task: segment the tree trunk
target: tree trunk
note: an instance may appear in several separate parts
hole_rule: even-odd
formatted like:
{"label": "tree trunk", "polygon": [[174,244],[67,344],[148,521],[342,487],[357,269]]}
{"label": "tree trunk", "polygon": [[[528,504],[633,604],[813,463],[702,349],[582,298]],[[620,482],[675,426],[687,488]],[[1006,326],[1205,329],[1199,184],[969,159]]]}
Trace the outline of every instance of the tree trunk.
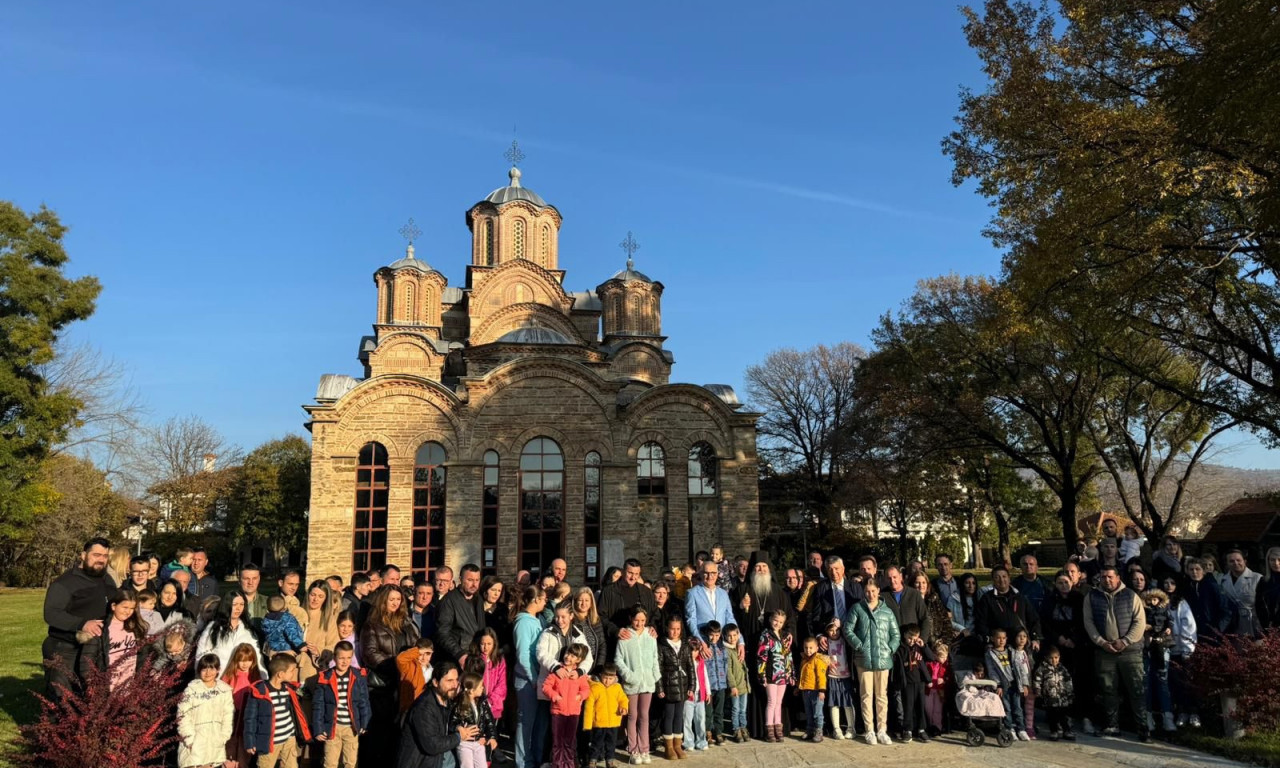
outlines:
{"label": "tree trunk", "polygon": [[1059,495],[1060,503],[1059,517],[1063,530],[1063,539],[1065,543],[1068,557],[1075,553],[1079,535],[1077,516],[1077,499],[1074,491],[1065,491]]}
{"label": "tree trunk", "polygon": [[1007,565],[1012,562],[1011,554],[1010,531],[1010,526],[1008,518],[1004,515],[1001,509],[997,507],[993,509],[993,516],[996,522],[998,535],[998,555],[997,553],[998,564]]}
{"label": "tree trunk", "polygon": [[978,525],[978,512],[975,506],[971,504],[966,519],[966,532],[970,545],[972,553],[968,560],[968,564],[971,568],[980,569],[985,568],[981,544],[981,532]]}

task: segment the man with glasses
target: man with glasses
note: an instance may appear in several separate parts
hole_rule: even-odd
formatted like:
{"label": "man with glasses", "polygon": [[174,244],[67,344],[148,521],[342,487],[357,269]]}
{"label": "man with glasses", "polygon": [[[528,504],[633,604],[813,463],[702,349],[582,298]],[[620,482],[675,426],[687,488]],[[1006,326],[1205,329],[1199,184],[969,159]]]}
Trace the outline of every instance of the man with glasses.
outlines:
{"label": "man with glasses", "polygon": [[[722,627],[735,623],[730,597],[724,589],[717,586],[719,570],[715,563],[708,561],[703,563],[699,575],[699,583],[690,589],[686,596],[685,605],[685,616],[691,639],[695,642],[695,648],[700,647],[701,639],[705,634],[704,629],[709,622],[716,621]],[[710,655],[706,648],[702,648],[705,658]]]}

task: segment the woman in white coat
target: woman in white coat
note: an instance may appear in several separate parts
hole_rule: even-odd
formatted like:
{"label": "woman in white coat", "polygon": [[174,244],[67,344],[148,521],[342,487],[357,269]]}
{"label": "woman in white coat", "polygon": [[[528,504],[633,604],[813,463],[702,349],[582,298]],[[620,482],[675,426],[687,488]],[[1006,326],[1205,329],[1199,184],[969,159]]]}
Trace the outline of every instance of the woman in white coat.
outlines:
{"label": "woman in white coat", "polygon": [[[552,625],[546,628],[539,637],[536,653],[539,667],[538,688],[539,698],[545,700],[546,696],[543,692],[543,684],[549,675],[557,673],[561,666],[561,657],[564,649],[573,644],[578,643],[588,645],[584,633],[574,625],[574,614],[573,605],[567,600],[556,606]],[[589,649],[585,657],[579,664],[577,671],[580,676],[590,675],[593,662]]]}
{"label": "woman in white coat", "polygon": [[196,657],[200,658],[209,653],[217,655],[224,669],[230,661],[232,653],[239,644],[247,644],[253,647],[257,657],[261,676],[267,677],[260,646],[257,635],[248,624],[246,614],[247,599],[243,592],[236,590],[223,597],[219,604],[218,612],[203,630],[196,647]]}
{"label": "woman in white coat", "polygon": [[178,706],[178,768],[202,768],[223,765],[226,759],[226,743],[232,736],[234,724],[234,704],[230,686],[219,678],[221,663],[215,654],[206,654],[200,658],[197,667],[197,678],[188,684]]}

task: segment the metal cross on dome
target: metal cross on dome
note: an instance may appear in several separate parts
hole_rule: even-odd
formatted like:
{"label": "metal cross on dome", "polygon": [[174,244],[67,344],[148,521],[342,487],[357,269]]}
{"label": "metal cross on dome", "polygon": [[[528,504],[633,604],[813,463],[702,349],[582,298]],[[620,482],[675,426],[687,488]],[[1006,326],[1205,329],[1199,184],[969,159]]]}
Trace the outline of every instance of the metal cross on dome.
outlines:
{"label": "metal cross on dome", "polygon": [[625,239],[619,243],[619,247],[623,249],[627,254],[627,264],[629,269],[634,266],[633,256],[636,251],[639,250],[640,246],[633,236],[632,232],[628,231]]}
{"label": "metal cross on dome", "polygon": [[503,155],[512,166],[518,167],[525,158],[525,155],[520,148],[517,140],[513,140],[509,149]]}
{"label": "metal cross on dome", "polygon": [[410,217],[405,225],[398,230],[400,235],[407,240],[409,245],[412,245],[416,238],[420,236],[422,232],[415,223],[414,218]]}

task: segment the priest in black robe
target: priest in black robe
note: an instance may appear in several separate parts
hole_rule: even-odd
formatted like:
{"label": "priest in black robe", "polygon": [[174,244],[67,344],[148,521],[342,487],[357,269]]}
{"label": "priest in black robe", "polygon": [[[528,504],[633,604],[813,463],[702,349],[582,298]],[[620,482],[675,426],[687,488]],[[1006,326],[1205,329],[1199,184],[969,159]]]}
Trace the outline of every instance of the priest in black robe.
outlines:
{"label": "priest in black robe", "polygon": [[[747,578],[733,593],[734,614],[745,644],[747,671],[751,684],[751,694],[749,702],[748,727],[753,738],[761,739],[765,737],[765,712],[767,701],[764,688],[759,678],[757,654],[762,633],[768,625],[767,615],[777,610],[783,611],[787,616],[784,632],[790,632],[797,644],[803,639],[795,636],[797,627],[795,612],[784,588],[776,581],[766,552],[756,551],[751,556]],[[788,712],[784,706],[783,723],[784,733],[791,733]]]}

